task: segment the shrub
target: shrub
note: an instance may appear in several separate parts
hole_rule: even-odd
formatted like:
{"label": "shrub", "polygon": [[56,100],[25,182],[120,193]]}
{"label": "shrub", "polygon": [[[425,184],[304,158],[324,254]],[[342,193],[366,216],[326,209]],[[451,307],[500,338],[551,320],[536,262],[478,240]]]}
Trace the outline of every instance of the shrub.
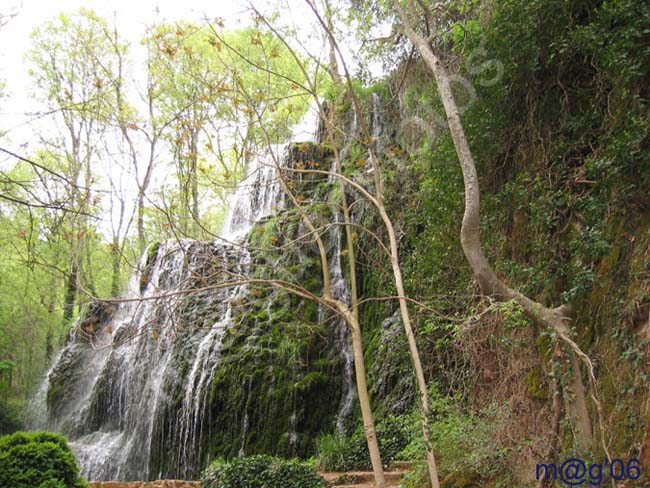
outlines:
{"label": "shrub", "polygon": [[318,439],[317,458],[317,464],[320,469],[332,471],[342,471],[346,470],[347,456],[346,441],[349,439],[341,437],[335,433],[321,435]]}
{"label": "shrub", "polygon": [[[506,412],[501,408],[494,406],[486,408],[476,413],[462,409],[459,398],[441,396],[437,389],[433,389],[430,399],[431,410],[430,421],[431,438],[441,480],[441,487],[450,488],[465,486],[474,486],[485,480],[500,480],[505,484],[493,486],[513,486],[506,463],[508,450],[496,441],[496,435],[501,423],[506,421]],[[403,480],[403,487],[408,488],[417,488],[429,486],[427,468],[424,462],[426,452],[417,417],[413,415],[411,425],[414,435],[409,445],[397,454],[397,458],[419,462]]]}
{"label": "shrub", "polygon": [[335,471],[358,470],[369,469],[371,465],[366,440],[362,430],[358,429],[349,437],[341,437],[336,433],[323,435],[318,440],[317,464],[320,470]]}
{"label": "shrub", "polygon": [[[342,438],[335,434],[327,434],[320,437],[318,441],[318,453],[317,460],[319,468],[334,471],[342,471],[360,469],[370,469],[371,465],[366,438],[363,430],[360,426],[350,437]],[[378,423],[376,428],[382,461],[387,464],[395,459],[398,453],[408,445],[411,439],[411,434],[406,424],[406,417],[389,416]]]}
{"label": "shrub", "polygon": [[46,432],[18,432],[11,435],[0,437],[0,486],[16,488],[87,488],[87,483],[80,477],[77,462],[64,437],[58,434]]}
{"label": "shrub", "polygon": [[235,459],[229,462],[218,460],[212,463],[204,472],[201,480],[202,488],[275,488],[281,486],[285,488],[325,488],[327,485],[324,479],[309,464],[296,460],[287,460],[265,455],[253,456]]}

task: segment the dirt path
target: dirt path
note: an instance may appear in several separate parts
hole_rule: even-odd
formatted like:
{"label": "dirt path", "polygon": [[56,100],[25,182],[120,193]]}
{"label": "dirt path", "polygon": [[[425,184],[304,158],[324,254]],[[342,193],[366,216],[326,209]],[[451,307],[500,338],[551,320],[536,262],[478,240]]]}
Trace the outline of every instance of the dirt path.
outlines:
{"label": "dirt path", "polygon": [[143,482],[139,481],[131,482],[121,482],[111,481],[91,482],[89,483],[91,488],[200,488],[200,482],[196,481],[166,480],[157,480],[159,481]]}
{"label": "dirt path", "polygon": [[[352,471],[350,472],[327,472],[319,473],[335,488],[374,488],[373,473],[369,471]],[[196,481],[166,480],[160,480],[148,482],[117,482],[113,481],[95,482],[90,482],[90,488],[200,488],[200,483]],[[396,488],[400,480],[410,467],[410,463],[400,463],[395,465],[395,469],[390,471],[385,471],[386,488]]]}
{"label": "dirt path", "polygon": [[[369,471],[356,471],[354,472],[327,472],[319,473],[335,488],[375,488],[373,473]],[[385,472],[386,488],[394,488],[398,486],[401,479],[411,466],[399,466],[393,470]]]}

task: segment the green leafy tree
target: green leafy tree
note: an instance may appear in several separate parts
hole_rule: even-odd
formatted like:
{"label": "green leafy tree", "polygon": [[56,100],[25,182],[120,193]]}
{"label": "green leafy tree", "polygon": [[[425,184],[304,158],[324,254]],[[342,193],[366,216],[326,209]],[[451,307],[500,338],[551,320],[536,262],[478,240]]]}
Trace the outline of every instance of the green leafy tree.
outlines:
{"label": "green leafy tree", "polygon": [[63,322],[64,326],[71,322],[78,293],[82,287],[92,293],[96,292],[90,259],[89,237],[93,232],[90,218],[97,204],[97,196],[90,190],[96,178],[93,173],[93,164],[98,158],[99,142],[105,132],[108,115],[115,105],[114,93],[111,89],[115,71],[115,56],[110,43],[104,34],[107,29],[107,22],[90,10],[83,9],[73,16],[62,14],[55,20],[47,22],[32,33],[33,50],[28,54],[32,65],[31,74],[37,86],[37,96],[47,102],[49,110],[55,113],[60,130],[58,139],[47,142],[63,158],[60,165],[69,183],[66,203],[71,212],[66,214],[66,226],[68,227],[69,259],[65,290]]}
{"label": "green leafy tree", "polygon": [[149,76],[156,91],[156,103],[160,117],[167,124],[163,136],[172,155],[178,188],[165,194],[174,196],[164,204],[167,225],[183,235],[200,235],[200,228],[205,227],[200,215],[205,211],[199,203],[209,196],[208,201],[223,199],[246,169],[252,155],[265,145],[265,136],[257,124],[258,116],[263,119],[267,131],[277,143],[284,142],[290,133],[289,128],[303,116],[307,107],[307,98],[299,83],[288,83],[287,80],[300,80],[301,72],[295,60],[287,54],[286,48],[273,36],[256,28],[228,31],[218,30],[218,26],[200,26],[184,22],[156,25],[146,39],[150,46]]}

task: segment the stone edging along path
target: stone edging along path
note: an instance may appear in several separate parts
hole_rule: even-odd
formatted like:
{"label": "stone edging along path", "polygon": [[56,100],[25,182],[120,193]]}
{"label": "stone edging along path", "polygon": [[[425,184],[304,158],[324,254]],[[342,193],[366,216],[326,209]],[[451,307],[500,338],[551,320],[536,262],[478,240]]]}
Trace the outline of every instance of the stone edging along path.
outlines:
{"label": "stone edging along path", "polygon": [[[196,481],[168,480],[159,480],[147,482],[138,481],[128,482],[106,481],[89,482],[91,488],[200,488],[200,482]],[[335,488],[372,488],[374,485],[372,472],[359,471],[361,472],[331,472],[319,473]],[[412,462],[399,462],[392,465],[393,470],[385,472],[387,487],[396,487],[402,477],[412,466]]]}

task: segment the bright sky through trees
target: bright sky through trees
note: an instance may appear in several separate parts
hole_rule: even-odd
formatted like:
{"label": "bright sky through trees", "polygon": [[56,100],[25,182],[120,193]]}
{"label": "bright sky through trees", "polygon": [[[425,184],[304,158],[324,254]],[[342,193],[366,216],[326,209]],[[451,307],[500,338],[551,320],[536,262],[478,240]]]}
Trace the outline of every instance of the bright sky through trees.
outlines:
{"label": "bright sky through trees", "polygon": [[[30,49],[30,33],[39,25],[54,18],[62,12],[71,13],[77,12],[81,7],[92,9],[112,23],[114,18],[121,35],[130,42],[132,48],[138,48],[147,26],[157,22],[183,20],[200,22],[206,18],[222,18],[229,29],[250,25],[250,2],[242,0],[230,1],[216,0],[185,0],[181,2],[169,0],[113,0],[109,2],[101,0],[0,0],[0,13],[5,14],[17,11],[17,15],[0,30],[0,78],[6,81],[6,97],[0,105],[0,135],[6,134],[14,144],[24,144],[34,131],[24,124],[29,119],[24,112],[35,112],[39,107],[31,96],[33,91],[24,54]],[[282,1],[262,0],[255,2],[255,7],[263,12],[268,12],[281,7],[283,11],[292,13],[283,18],[301,24],[307,23],[301,1],[295,0]],[[143,50],[133,49],[135,60],[144,56]]]}
{"label": "bright sky through trees", "polygon": [[[0,14],[6,17],[0,32],[0,80],[6,84],[0,94],[5,96],[0,104],[0,138],[1,146],[25,157],[33,157],[42,147],[43,140],[58,132],[54,122],[56,114],[51,113],[29,72],[34,67],[27,59],[27,53],[36,47],[34,39],[30,37],[36,28],[54,20],[62,13],[69,15],[77,14],[81,8],[93,10],[110,24],[116,26],[122,39],[130,45],[125,75],[130,79],[137,80],[138,90],[146,85],[146,49],[142,42],[147,29],[154,25],[183,21],[194,22],[199,25],[210,19],[218,19],[228,29],[239,29],[251,26],[252,14],[251,3],[244,1],[228,2],[209,0],[189,0],[181,2],[165,0],[116,0],[110,3],[100,0],[65,0],[61,1],[37,0],[3,0],[0,4]],[[259,0],[254,3],[255,9],[270,17],[280,8],[286,15],[282,15],[281,23],[288,25],[294,24],[298,30],[312,33],[318,30],[305,27],[316,19],[305,18],[306,12],[302,0]],[[95,166],[95,173],[103,179],[104,192],[108,190],[106,175],[115,169],[109,169],[109,164],[105,158]],[[122,191],[130,195],[129,202],[138,191],[132,176],[125,175]],[[155,187],[160,187],[167,176],[159,167],[153,177]],[[314,53],[321,48],[319,40],[310,39],[305,35],[301,42],[306,42]],[[0,158],[0,167],[8,169],[15,163],[15,159],[3,154]],[[104,233],[112,218],[104,216],[100,227]],[[131,93],[131,98],[137,100],[142,94]]]}

